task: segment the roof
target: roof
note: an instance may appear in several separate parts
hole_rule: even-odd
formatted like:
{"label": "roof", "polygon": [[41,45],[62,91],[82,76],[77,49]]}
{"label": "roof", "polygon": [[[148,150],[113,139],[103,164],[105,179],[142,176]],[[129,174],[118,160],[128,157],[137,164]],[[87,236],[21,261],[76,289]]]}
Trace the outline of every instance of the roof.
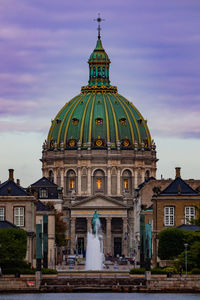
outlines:
{"label": "roof", "polygon": [[200,226],[194,225],[190,224],[192,225],[190,225],[183,224],[179,226],[176,228],[182,229],[188,231],[196,231],[200,230]]}
{"label": "roof", "polygon": [[6,221],[0,221],[0,229],[14,228],[18,228],[18,227],[10,222],[5,220]]}
{"label": "roof", "polygon": [[47,206],[43,204],[40,200],[38,200],[36,206],[36,211],[50,211],[53,209],[51,209]]}
{"label": "roof", "polygon": [[6,181],[0,185],[0,196],[26,196],[28,195],[25,189],[18,185],[13,181],[12,180],[8,180]]}
{"label": "roof", "polygon": [[160,194],[161,195],[197,195],[198,193],[198,192],[191,188],[181,177],[178,177],[170,183]]}
{"label": "roof", "polygon": [[38,181],[34,182],[36,183],[31,184],[31,187],[47,187],[49,186],[54,187],[58,187],[58,185],[57,185],[51,181],[47,178],[45,177],[40,178]]}
{"label": "roof", "polygon": [[138,186],[138,190],[141,190],[148,182],[152,180],[156,180],[156,178],[154,177],[150,177],[146,179],[145,180],[145,181],[139,185]]}
{"label": "roof", "polygon": [[116,87],[110,85],[109,74],[109,67],[110,61],[103,47],[100,39],[98,39],[97,44],[89,59],[89,84],[81,88],[81,93],[76,96],[64,105],[52,122],[47,139],[47,144],[44,145],[44,150],[66,150],[87,149],[90,147],[93,149],[105,149],[109,148],[114,149],[120,148],[126,150],[137,148],[150,151],[152,144],[150,133],[146,122],[133,103],[118,93]]}

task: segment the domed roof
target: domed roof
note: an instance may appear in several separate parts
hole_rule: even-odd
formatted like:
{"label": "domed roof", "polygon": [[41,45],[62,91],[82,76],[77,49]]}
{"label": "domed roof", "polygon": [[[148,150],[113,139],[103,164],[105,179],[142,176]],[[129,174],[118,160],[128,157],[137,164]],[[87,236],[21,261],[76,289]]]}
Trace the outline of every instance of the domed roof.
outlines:
{"label": "domed roof", "polygon": [[134,105],[124,97],[119,94],[116,87],[110,85],[109,74],[109,68],[110,60],[107,54],[103,48],[99,34],[96,46],[88,61],[89,65],[89,82],[87,86],[82,87],[81,93],[65,104],[65,105],[59,112],[53,121],[47,139],[47,150],[62,149],[60,150],[69,149],[108,149],[133,149],[137,147],[147,150],[151,149],[151,137],[146,122],[140,113]]}

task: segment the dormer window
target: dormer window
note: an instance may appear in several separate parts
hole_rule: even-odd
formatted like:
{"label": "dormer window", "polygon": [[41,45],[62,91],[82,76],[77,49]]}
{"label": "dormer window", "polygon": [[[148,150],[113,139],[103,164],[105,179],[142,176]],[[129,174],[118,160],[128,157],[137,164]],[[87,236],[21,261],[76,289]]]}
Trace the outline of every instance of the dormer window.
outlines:
{"label": "dormer window", "polygon": [[48,189],[44,188],[40,188],[39,193],[39,198],[48,198]]}
{"label": "dormer window", "polygon": [[96,119],[96,125],[103,125],[103,119],[99,117]]}
{"label": "dormer window", "polygon": [[73,126],[74,125],[78,125],[79,121],[77,118],[73,118],[72,121]]}

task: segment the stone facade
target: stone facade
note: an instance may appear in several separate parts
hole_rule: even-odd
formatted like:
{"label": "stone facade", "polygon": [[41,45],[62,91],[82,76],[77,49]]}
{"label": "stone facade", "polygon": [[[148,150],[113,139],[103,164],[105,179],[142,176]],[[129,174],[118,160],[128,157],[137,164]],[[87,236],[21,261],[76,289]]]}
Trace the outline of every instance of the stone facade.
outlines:
{"label": "stone facade", "polygon": [[67,237],[70,242],[69,247],[71,254],[82,248],[83,252],[86,250],[86,240],[87,232],[91,227],[91,218],[96,208],[100,214],[104,239],[104,254],[108,253],[112,255],[133,255],[134,230],[135,214],[134,210],[136,206],[134,202],[134,191],[137,186],[142,183],[147,176],[156,176],[156,152],[154,148],[150,151],[134,150],[93,150],[79,150],[47,151],[43,151],[42,160],[43,166],[42,168],[44,176],[52,180],[63,188],[63,210],[68,227]]}
{"label": "stone facade", "polygon": [[154,194],[152,198],[153,206],[153,234],[152,238],[153,244],[153,265],[156,265],[157,261],[158,234],[162,229],[168,228],[177,227],[184,224],[190,224],[190,220],[195,218],[197,213],[196,207],[200,207],[199,181],[193,181],[193,186],[196,186],[196,191],[185,181],[181,179],[180,174],[180,168],[176,168],[176,177],[162,192],[158,189],[154,190]]}

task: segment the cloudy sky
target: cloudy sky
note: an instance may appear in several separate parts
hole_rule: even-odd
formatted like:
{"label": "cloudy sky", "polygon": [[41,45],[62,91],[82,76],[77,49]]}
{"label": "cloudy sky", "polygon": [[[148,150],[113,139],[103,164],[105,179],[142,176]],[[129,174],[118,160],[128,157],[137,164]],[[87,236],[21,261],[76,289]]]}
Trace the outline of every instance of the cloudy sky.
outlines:
{"label": "cloudy sky", "polygon": [[15,178],[20,178],[23,185],[27,186],[41,177],[41,146],[47,136],[51,121],[64,104],[80,92],[80,87],[87,84],[88,78],[88,69],[87,60],[96,43],[97,33],[97,24],[93,21],[99,11],[105,20],[102,24],[102,42],[112,62],[110,74],[111,84],[118,86],[118,92],[134,103],[148,122],[152,137],[156,142],[159,159],[157,177],[174,177],[174,166],[182,166],[182,178],[200,178],[200,116],[200,0],[170,0],[166,1],[156,0],[75,0],[71,1],[61,0],[1,0],[0,7],[0,133],[1,140],[0,155],[0,180],[5,181],[8,176],[8,168],[15,168]]}

